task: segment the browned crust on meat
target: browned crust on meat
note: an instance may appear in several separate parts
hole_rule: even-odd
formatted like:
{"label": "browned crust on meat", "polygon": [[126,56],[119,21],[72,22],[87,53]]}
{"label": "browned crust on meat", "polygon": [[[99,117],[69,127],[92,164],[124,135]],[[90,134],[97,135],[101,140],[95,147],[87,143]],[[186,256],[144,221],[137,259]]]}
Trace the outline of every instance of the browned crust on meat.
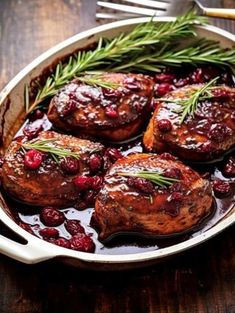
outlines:
{"label": "browned crust on meat", "polygon": [[[24,165],[24,159],[21,147],[21,142],[13,141],[6,152],[4,163],[2,169],[2,183],[3,187],[8,194],[14,198],[29,205],[42,206],[55,206],[62,207],[74,204],[78,201],[80,196],[73,183],[74,175],[64,173],[56,163],[52,161],[46,164],[44,161],[38,170],[33,170],[27,169]],[[61,146],[72,149],[73,152],[79,153],[80,157],[80,170],[78,174],[82,174],[85,175],[89,173],[88,167],[85,161],[92,151],[102,151],[103,147],[101,144],[76,138],[71,136],[59,134],[51,131],[44,131],[39,134],[38,139],[56,139],[53,143],[57,146]]]}
{"label": "browned crust on meat", "polygon": [[[193,118],[188,116],[182,124],[179,124],[180,116],[174,111],[179,107],[174,103],[159,102],[157,107],[150,121],[143,138],[144,145],[147,151],[160,153],[165,151],[173,153],[183,159],[195,161],[203,161],[216,159],[227,151],[235,146],[235,122],[232,118],[235,108],[235,89],[223,86],[217,86],[218,89],[226,91],[231,95],[223,101],[219,101],[215,99],[206,101],[200,104]],[[172,99],[184,98],[186,94],[193,89],[196,89],[202,85],[191,85],[175,90],[168,94],[165,98]],[[166,119],[170,121],[172,125],[172,129],[168,132],[161,132],[158,127],[158,122],[162,119]],[[211,137],[211,130],[219,126],[223,127],[227,133],[222,138],[220,130],[218,136]]]}
{"label": "browned crust on meat", "polygon": [[[165,160],[159,156],[152,154],[133,154],[117,161],[112,167],[105,177],[105,183],[98,196],[95,205],[95,211],[92,218],[92,223],[99,230],[99,240],[105,240],[114,235],[123,232],[133,232],[145,235],[159,236],[177,234],[188,230],[200,224],[203,219],[211,213],[212,209],[212,193],[209,181],[203,179],[195,171],[178,161]],[[116,175],[118,172],[129,171],[133,171],[147,169],[156,171],[169,169],[170,168],[177,168],[181,170],[182,176],[180,182],[182,199],[179,203],[175,202],[171,203],[171,198],[174,193],[174,188],[180,188],[172,185],[170,188],[162,189],[157,189],[150,195],[139,192],[126,184],[128,178]]]}

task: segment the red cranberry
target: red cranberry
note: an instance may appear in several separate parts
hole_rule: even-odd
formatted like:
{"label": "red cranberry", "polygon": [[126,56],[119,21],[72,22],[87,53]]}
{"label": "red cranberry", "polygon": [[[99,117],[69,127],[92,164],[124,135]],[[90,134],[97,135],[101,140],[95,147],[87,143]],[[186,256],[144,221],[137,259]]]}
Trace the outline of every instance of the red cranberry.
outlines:
{"label": "red cranberry", "polygon": [[91,185],[92,189],[97,190],[99,190],[102,186],[103,182],[103,178],[99,176],[94,176],[93,178],[92,176],[92,181]]}
{"label": "red cranberry", "polygon": [[141,90],[141,86],[140,82],[135,78],[137,77],[128,77],[126,78],[125,78],[124,82],[123,82],[125,86],[129,89],[133,91],[137,91]]}
{"label": "red cranberry", "polygon": [[220,143],[224,141],[226,137],[232,134],[232,130],[224,124],[214,124],[209,132],[208,137],[212,140],[216,142]]}
{"label": "red cranberry", "polygon": [[227,90],[223,89],[216,89],[214,90],[213,91],[213,95],[216,99],[220,99],[220,98],[224,99],[225,98],[229,98],[230,96],[230,94]]}
{"label": "red cranberry", "polygon": [[102,90],[105,97],[109,98],[113,99],[112,100],[120,97],[121,96],[121,92],[118,90],[117,89],[103,88]]}
{"label": "red cranberry", "polygon": [[71,235],[75,235],[79,233],[84,233],[85,231],[83,227],[81,226],[80,221],[76,220],[66,220],[64,224],[66,229]]}
{"label": "red cranberry", "polygon": [[203,73],[202,69],[200,68],[198,68],[190,75],[191,83],[198,84],[198,83],[202,83],[204,82]]}
{"label": "red cranberry", "polygon": [[66,239],[62,237],[61,237],[57,239],[53,242],[53,243],[59,246],[66,248],[70,248],[70,244],[69,240]]}
{"label": "red cranberry", "polygon": [[76,102],[72,100],[66,104],[63,108],[60,114],[62,117],[66,117],[70,115],[75,111],[76,111],[77,108],[76,103]]}
{"label": "red cranberry", "polygon": [[160,156],[162,159],[175,161],[176,159],[177,161],[177,157],[176,157],[169,153],[165,152],[166,153],[162,153]]}
{"label": "red cranberry", "polygon": [[161,74],[156,74],[154,78],[155,82],[160,83],[172,83],[175,77],[175,75],[170,73],[159,73]]}
{"label": "red cranberry", "polygon": [[200,147],[200,150],[204,153],[209,153],[215,150],[214,149],[214,148],[211,142],[207,142],[203,143]]}
{"label": "red cranberry", "polygon": [[223,181],[219,179],[218,179],[214,181],[213,182],[213,189],[215,193],[216,196],[219,197],[225,197],[229,195],[231,191],[231,187],[229,183],[230,182]]}
{"label": "red cranberry", "polygon": [[160,103],[158,100],[153,98],[151,102],[151,108],[154,110],[157,108]]}
{"label": "red cranberry", "polygon": [[158,97],[159,96],[163,96],[169,92],[173,90],[173,85],[172,85],[168,83],[161,83],[157,88]]}
{"label": "red cranberry", "polygon": [[26,152],[24,156],[24,163],[25,167],[29,169],[34,170],[39,168],[43,160],[43,155],[40,151],[33,149],[31,149]]}
{"label": "red cranberry", "polygon": [[59,226],[60,225],[64,222],[65,218],[64,213],[52,207],[45,207],[41,210],[40,214],[40,218],[44,225],[51,227]]}
{"label": "red cranberry", "polygon": [[233,111],[231,115],[231,119],[235,124],[235,111]]}
{"label": "red cranberry", "polygon": [[83,233],[82,234],[78,234],[74,236],[70,239],[70,243],[71,249],[79,251],[88,252],[94,252],[95,248],[95,245],[93,241],[90,236],[87,235]]}
{"label": "red cranberry", "polygon": [[66,173],[71,174],[75,174],[79,172],[80,166],[79,160],[73,157],[64,157],[60,162],[60,166],[62,170]]}
{"label": "red cranberry", "polygon": [[92,171],[90,172],[96,172],[100,170],[102,168],[103,164],[103,158],[98,154],[92,154],[90,157],[88,162],[90,170]]}
{"label": "red cranberry", "polygon": [[97,194],[94,190],[88,190],[85,194],[83,198],[84,198],[85,207],[87,208],[88,207],[94,204],[95,202],[95,198]]}
{"label": "red cranberry", "polygon": [[179,192],[173,192],[170,197],[170,201],[173,202],[178,202],[178,203],[182,201],[183,199],[183,195]]}
{"label": "red cranberry", "polygon": [[168,132],[172,129],[172,125],[170,121],[167,119],[162,119],[157,122],[158,129],[162,132]]}
{"label": "red cranberry", "polygon": [[38,136],[38,135],[43,129],[43,128],[42,124],[38,125],[32,124],[28,124],[24,127],[23,132],[23,134],[29,138],[27,139],[32,139]]}
{"label": "red cranberry", "polygon": [[58,238],[59,236],[59,231],[57,229],[53,228],[43,228],[45,229],[41,229],[39,232],[39,233],[42,237],[53,238]]}
{"label": "red cranberry", "polygon": [[225,175],[229,177],[234,177],[235,175],[235,157],[230,157],[228,161],[225,165],[223,169],[224,175]]}
{"label": "red cranberry", "polygon": [[180,169],[176,168],[169,168],[164,172],[164,176],[169,178],[180,179],[182,177],[182,173]]}
{"label": "red cranberry", "polygon": [[38,109],[36,110],[31,114],[29,116],[29,120],[32,122],[39,119],[42,119],[44,115],[44,112]]}
{"label": "red cranberry", "polygon": [[119,114],[117,110],[118,109],[111,106],[108,107],[106,107],[105,111],[105,115],[109,117],[110,118],[114,119],[118,118]]}
{"label": "red cranberry", "polygon": [[127,185],[131,187],[135,188],[142,192],[147,194],[151,194],[154,190],[154,188],[153,184],[149,181],[143,178],[136,177],[129,177],[127,181]]}
{"label": "red cranberry", "polygon": [[175,182],[177,183],[173,183],[170,187],[170,191],[173,192],[179,192],[183,193],[187,191],[187,189],[185,185],[179,182]]}
{"label": "red cranberry", "polygon": [[93,180],[92,177],[84,176],[78,176],[76,177],[75,177],[73,181],[76,187],[79,191],[83,191],[87,190],[92,187]]}
{"label": "red cranberry", "polygon": [[187,78],[181,78],[177,80],[174,84],[176,87],[182,87],[189,84],[190,80],[189,77],[185,77]]}
{"label": "red cranberry", "polygon": [[116,162],[116,161],[124,156],[122,154],[119,150],[115,148],[107,148],[105,152],[105,155],[109,158],[112,163]]}
{"label": "red cranberry", "polygon": [[30,225],[22,222],[19,222],[19,226],[28,232],[34,235],[34,233]]}

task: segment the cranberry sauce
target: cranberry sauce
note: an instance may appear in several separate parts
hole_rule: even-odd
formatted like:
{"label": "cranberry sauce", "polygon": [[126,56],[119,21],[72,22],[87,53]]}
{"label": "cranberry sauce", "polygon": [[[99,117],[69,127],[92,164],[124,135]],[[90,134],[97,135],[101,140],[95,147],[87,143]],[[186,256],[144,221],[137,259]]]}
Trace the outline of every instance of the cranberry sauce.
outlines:
{"label": "cranberry sauce", "polygon": [[[229,212],[235,204],[235,155],[230,154],[222,161],[213,165],[193,165],[194,168],[201,173],[202,177],[209,179],[212,183],[214,195],[214,214],[204,221],[199,230],[198,229],[179,236],[166,239],[161,239],[145,238],[129,234],[116,237],[107,243],[101,243],[97,238],[97,232],[89,225],[94,208],[91,207],[86,209],[70,207],[62,209],[52,207],[36,208],[19,203],[5,195],[6,201],[12,209],[12,214],[19,225],[27,231],[40,238],[57,245],[75,250],[89,252],[94,252],[100,254],[128,254],[154,250],[171,245],[196,236],[213,226]],[[203,83],[215,77],[220,75],[220,82],[232,86],[234,85],[233,78],[225,73],[220,73],[215,69],[207,68],[192,69],[190,73],[185,71],[177,72],[167,72],[155,75],[155,96],[163,96],[170,91],[187,84],[198,83]],[[109,166],[109,162],[114,162],[123,155],[143,152],[142,141],[142,134],[134,139],[117,144],[106,144],[107,148],[105,154],[106,158],[102,159],[99,155],[93,155],[89,161],[89,166],[94,175],[102,166],[105,170]],[[42,111],[38,110],[32,114],[19,131],[17,136],[26,136],[30,139],[35,138],[41,130],[49,130],[52,126],[47,117]],[[31,152],[27,155],[26,166],[31,167],[35,167],[40,161],[40,155]],[[65,172],[76,172],[78,169],[78,165],[73,163],[72,160],[64,160],[61,165]],[[171,126],[167,121],[163,121],[159,128],[167,131]],[[75,184],[85,186],[84,182],[78,180]]]}

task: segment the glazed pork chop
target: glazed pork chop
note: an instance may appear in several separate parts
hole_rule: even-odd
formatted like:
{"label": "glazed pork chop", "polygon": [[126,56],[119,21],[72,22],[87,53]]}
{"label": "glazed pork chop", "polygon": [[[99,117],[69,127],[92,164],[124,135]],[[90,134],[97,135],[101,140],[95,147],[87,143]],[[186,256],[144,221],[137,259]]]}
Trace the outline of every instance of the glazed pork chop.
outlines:
{"label": "glazed pork chop", "polygon": [[98,231],[100,240],[106,240],[119,233],[132,232],[143,235],[160,236],[177,234],[188,230],[195,226],[199,225],[202,220],[212,212],[212,193],[209,181],[201,178],[199,174],[179,161],[169,154],[158,155],[152,154],[132,154],[117,161],[110,169],[104,179],[104,184],[98,195],[95,205],[95,211],[92,217],[92,224]]}
{"label": "glazed pork chop", "polygon": [[207,98],[199,101],[193,114],[186,114],[185,118],[182,122],[182,99],[188,99],[196,91],[201,90],[206,85],[191,85],[173,91],[164,97],[163,101],[159,101],[145,133],[143,141],[147,151],[161,153],[165,151],[171,152],[183,159],[193,161],[203,161],[216,159],[235,146],[235,89],[221,85],[213,88]]}
{"label": "glazed pork chop", "polygon": [[96,161],[97,169],[89,161],[95,158],[98,160],[102,160],[104,149],[103,145],[86,140],[79,139],[71,136],[59,134],[52,131],[42,131],[36,139],[28,140],[24,137],[12,142],[6,153],[2,169],[2,184],[5,191],[15,199],[30,205],[41,206],[55,206],[62,207],[74,204],[80,201],[88,189],[96,191],[99,187],[101,180],[99,176],[101,168]]}
{"label": "glazed pork chop", "polygon": [[[74,80],[61,89],[51,101],[48,113],[48,118],[56,128],[60,129],[66,132],[71,132],[76,135],[87,134],[95,137],[99,137],[113,141],[121,141],[129,138],[137,134],[141,127],[148,117],[150,112],[150,104],[153,92],[154,83],[149,77],[141,74],[132,74],[106,73],[99,77],[99,81],[103,82],[102,86],[85,83],[86,79],[98,79],[91,76],[87,76],[83,77],[83,82],[78,79]],[[111,87],[106,89],[106,85]]]}

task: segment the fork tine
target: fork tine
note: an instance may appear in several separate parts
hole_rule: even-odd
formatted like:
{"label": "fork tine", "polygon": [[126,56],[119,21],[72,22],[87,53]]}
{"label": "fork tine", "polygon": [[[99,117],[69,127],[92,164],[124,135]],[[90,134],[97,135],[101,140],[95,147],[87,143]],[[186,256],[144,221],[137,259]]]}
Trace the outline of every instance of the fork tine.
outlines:
{"label": "fork tine", "polygon": [[124,14],[120,13],[121,14],[117,13],[96,13],[96,18],[99,19],[118,19],[118,20],[131,18],[136,17],[140,16],[136,14],[128,14],[122,13]]}
{"label": "fork tine", "polygon": [[137,14],[141,15],[148,16],[160,15],[162,12],[162,10],[155,10],[142,8],[131,6],[119,4],[112,3],[100,1],[96,2],[99,6],[124,12]]}
{"label": "fork tine", "polygon": [[158,9],[167,9],[169,6],[169,2],[163,2],[151,0],[122,0],[122,1],[135,4],[140,5],[147,7]]}

